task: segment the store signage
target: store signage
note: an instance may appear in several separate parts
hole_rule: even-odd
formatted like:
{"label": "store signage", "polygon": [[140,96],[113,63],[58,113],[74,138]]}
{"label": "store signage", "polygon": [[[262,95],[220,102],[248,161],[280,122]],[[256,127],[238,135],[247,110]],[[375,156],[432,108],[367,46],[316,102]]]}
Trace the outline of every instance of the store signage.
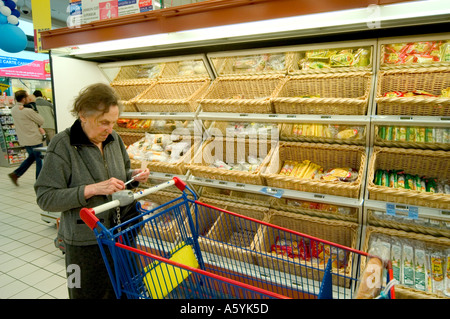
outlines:
{"label": "store signage", "polygon": [[77,27],[77,26],[95,21],[108,19],[126,15],[139,13],[153,10],[152,0],[71,0],[68,8],[70,15],[67,21],[69,27]]}
{"label": "store signage", "polygon": [[34,31],[35,53],[49,52],[42,49],[42,45],[40,33],[44,31],[51,30],[51,11],[50,0],[32,0],[32,15]]}
{"label": "store signage", "polygon": [[0,76],[5,77],[21,78],[40,79],[46,80],[51,78],[50,73],[50,69],[49,60],[45,60],[41,61],[4,56],[0,56]]}

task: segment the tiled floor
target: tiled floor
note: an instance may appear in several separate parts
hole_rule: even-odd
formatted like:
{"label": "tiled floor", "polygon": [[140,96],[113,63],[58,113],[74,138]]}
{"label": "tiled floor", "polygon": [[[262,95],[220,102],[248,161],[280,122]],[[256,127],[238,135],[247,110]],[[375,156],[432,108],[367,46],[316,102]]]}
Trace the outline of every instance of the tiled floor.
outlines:
{"label": "tiled floor", "polygon": [[64,255],[54,245],[54,239],[56,235],[56,228],[53,224],[49,224],[41,220],[41,209],[37,206],[35,193],[33,187],[35,180],[35,164],[18,180],[19,186],[15,186],[7,176],[14,168],[0,167],[0,299],[68,299],[65,270]]}

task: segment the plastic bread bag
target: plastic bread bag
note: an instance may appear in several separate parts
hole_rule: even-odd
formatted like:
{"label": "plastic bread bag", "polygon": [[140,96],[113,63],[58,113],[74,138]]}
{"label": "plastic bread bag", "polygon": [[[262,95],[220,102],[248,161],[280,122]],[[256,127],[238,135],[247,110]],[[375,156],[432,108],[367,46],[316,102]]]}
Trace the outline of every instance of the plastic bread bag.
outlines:
{"label": "plastic bread bag", "polygon": [[385,268],[385,264],[390,260],[390,243],[382,237],[379,237],[371,243],[369,250],[369,256],[363,272],[358,284],[356,296],[356,299],[373,299],[379,296],[382,287],[383,269]]}
{"label": "plastic bread bag", "polygon": [[450,247],[448,250],[447,248],[445,252],[446,254],[446,269],[445,284],[444,293],[445,295],[450,297]]}
{"label": "plastic bread bag", "polygon": [[416,242],[414,252],[414,288],[422,291],[426,291],[427,280],[426,261],[426,252],[425,245],[421,242]]}
{"label": "plastic bread bag", "polygon": [[432,292],[436,294],[444,294],[444,287],[445,281],[444,283],[445,269],[445,260],[447,256],[445,256],[445,250],[441,248],[429,247],[428,253],[429,253],[430,264],[430,268],[431,282]]}

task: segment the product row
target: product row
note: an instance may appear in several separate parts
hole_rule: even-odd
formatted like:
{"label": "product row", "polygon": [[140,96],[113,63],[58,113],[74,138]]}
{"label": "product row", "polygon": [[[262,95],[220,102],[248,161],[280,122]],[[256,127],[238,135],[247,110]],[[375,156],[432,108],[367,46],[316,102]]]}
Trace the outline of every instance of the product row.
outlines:
{"label": "product row", "polygon": [[429,244],[421,241],[392,236],[388,236],[381,234],[374,234],[371,239],[369,248],[375,245],[384,245],[390,253],[390,258],[392,265],[394,278],[399,281],[401,285],[423,291],[450,297],[450,248]]}

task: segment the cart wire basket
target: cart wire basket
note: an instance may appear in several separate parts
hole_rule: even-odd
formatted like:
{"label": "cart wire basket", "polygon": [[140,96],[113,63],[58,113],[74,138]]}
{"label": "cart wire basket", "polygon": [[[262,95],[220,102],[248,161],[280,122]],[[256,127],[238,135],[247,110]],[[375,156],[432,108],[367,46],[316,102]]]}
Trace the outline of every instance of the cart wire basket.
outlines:
{"label": "cart wire basket", "polygon": [[[134,193],[130,191],[116,192],[111,201],[93,208],[83,208],[80,212],[80,217],[95,233],[101,252],[117,298],[142,299],[275,299],[301,298],[326,299],[358,298],[357,290],[376,287],[378,297],[392,298],[394,293],[392,282],[387,285],[381,282],[381,270],[368,273],[357,266],[377,257],[364,252],[329,242],[270,224],[266,222],[241,215],[197,201],[195,194],[182,180],[176,178],[159,185]],[[95,215],[113,208],[130,204],[140,198],[174,185],[182,191],[181,196],[151,210],[144,210],[137,204],[139,215],[109,229],[104,226]],[[284,243],[279,242],[273,247],[280,254],[267,254],[266,259],[270,257],[274,267],[247,262],[243,259],[237,260],[227,256],[234,246],[243,252],[247,251],[250,257],[266,252],[256,250],[254,245],[248,242],[262,242],[258,238],[263,235],[262,228],[265,233],[270,233],[272,238],[283,238]],[[227,240],[228,236],[219,236],[208,238],[209,229],[215,225],[216,221],[225,217],[233,220],[233,232],[239,232],[240,227],[245,232],[232,237],[246,240]],[[217,249],[228,248],[216,253],[212,250],[202,251],[198,240],[209,241],[225,240],[213,246]],[[158,236],[160,224],[169,222],[175,224],[169,238]],[[286,264],[286,259],[293,264],[300,264],[305,273],[289,273],[289,267],[285,269],[280,268]],[[348,259],[352,259],[352,270],[345,274],[337,269],[347,264]],[[366,284],[359,285],[359,275],[366,277]],[[298,242],[296,246],[287,244],[287,240]],[[189,191],[195,199],[190,199],[185,190]],[[334,279],[345,275],[345,280]],[[303,258],[309,258],[309,262],[305,264]],[[342,280],[347,284],[341,286]],[[228,227],[225,223],[220,227]]]}

